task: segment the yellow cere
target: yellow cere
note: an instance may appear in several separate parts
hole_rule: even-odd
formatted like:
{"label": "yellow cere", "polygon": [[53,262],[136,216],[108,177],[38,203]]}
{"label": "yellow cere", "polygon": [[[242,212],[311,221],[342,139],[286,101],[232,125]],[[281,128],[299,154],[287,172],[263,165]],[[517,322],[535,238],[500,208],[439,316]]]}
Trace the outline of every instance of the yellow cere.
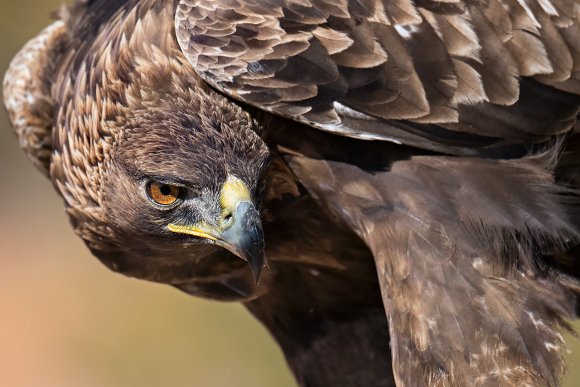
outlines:
{"label": "yellow cere", "polygon": [[[250,192],[245,183],[237,177],[230,175],[227,179],[222,188],[220,198],[220,204],[223,211],[228,212],[234,209],[234,208],[239,202],[248,201],[252,202]],[[214,230],[215,228],[204,222],[200,222],[193,225],[184,225],[168,224],[168,229],[172,232],[185,234],[208,239],[215,241],[219,239],[211,233],[219,232],[219,230]]]}
{"label": "yellow cere", "polygon": [[249,190],[244,182],[235,176],[229,175],[227,179],[222,188],[220,199],[220,203],[223,210],[227,209],[232,208],[238,203],[244,201],[252,201],[251,195]]}

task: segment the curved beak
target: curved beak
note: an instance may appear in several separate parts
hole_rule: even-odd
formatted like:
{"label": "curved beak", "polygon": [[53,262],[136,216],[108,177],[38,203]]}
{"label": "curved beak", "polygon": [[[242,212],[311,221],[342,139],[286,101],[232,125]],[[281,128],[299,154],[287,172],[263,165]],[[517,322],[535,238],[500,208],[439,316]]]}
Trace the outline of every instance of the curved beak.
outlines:
{"label": "curved beak", "polygon": [[266,264],[264,238],[260,217],[246,186],[240,179],[230,176],[223,186],[220,199],[222,212],[218,225],[214,226],[204,222],[191,225],[183,225],[169,224],[168,229],[173,232],[191,235],[212,240],[215,244],[224,248],[248,262],[256,283],[258,283],[263,268]]}
{"label": "curved beak", "polygon": [[234,254],[248,262],[256,283],[258,282],[263,268],[265,264],[264,243],[264,237],[259,214],[253,203],[244,201],[238,203],[235,210],[231,216],[231,225],[221,233],[220,237],[216,240],[216,244],[220,245]]}

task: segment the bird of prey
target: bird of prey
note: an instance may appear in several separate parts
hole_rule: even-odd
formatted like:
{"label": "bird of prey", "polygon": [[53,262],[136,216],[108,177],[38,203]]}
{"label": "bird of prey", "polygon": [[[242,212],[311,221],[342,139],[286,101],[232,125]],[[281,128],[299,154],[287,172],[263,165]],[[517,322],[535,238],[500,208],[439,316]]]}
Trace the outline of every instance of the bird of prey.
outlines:
{"label": "bird of prey", "polygon": [[112,270],[131,276],[172,285],[192,295],[241,302],[265,325],[282,348],[300,386],[557,386],[564,370],[562,330],[579,314],[580,276],[580,208],[578,195],[580,152],[577,123],[580,105],[580,3],[576,0],[83,0],[61,11],[57,20],[28,43],[14,59],[5,77],[4,100],[22,148],[61,194],[73,227],[95,256]]}

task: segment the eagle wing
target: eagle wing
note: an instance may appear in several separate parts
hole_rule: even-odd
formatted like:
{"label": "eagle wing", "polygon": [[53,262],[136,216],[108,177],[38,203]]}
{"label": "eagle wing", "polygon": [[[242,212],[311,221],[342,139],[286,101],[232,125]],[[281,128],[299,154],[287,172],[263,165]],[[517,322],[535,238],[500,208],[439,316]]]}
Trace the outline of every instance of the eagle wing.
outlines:
{"label": "eagle wing", "polygon": [[453,154],[474,154],[481,150],[516,144],[538,143],[571,129],[577,119],[580,89],[580,5],[575,0],[491,0],[487,1],[383,0],[226,0],[221,1],[181,0],[176,10],[176,35],[182,51],[201,77],[222,92],[247,103],[320,129],[356,138],[386,140]]}
{"label": "eagle wing", "polygon": [[[456,155],[486,155],[482,152],[544,142],[567,132],[576,124],[580,103],[580,62],[579,3],[573,0],[490,0],[486,1],[378,0],[226,0],[209,2],[181,0],[176,11],[176,36],[183,52],[201,78],[228,95],[262,109],[323,130],[350,137],[390,141]],[[576,316],[578,281],[552,266],[557,257],[580,242],[574,193],[557,186],[552,173],[560,148],[546,148],[544,155],[504,161],[473,157],[417,156],[418,151],[379,142],[353,141],[297,126],[283,131],[274,142],[301,183],[333,217],[347,224],[366,243],[374,257],[389,325],[394,375],[398,385],[514,385],[555,386],[565,366],[561,355],[564,344],[558,329],[567,326],[564,319]],[[371,154],[374,160],[366,164],[363,159]]]}
{"label": "eagle wing", "polygon": [[20,145],[34,165],[47,176],[49,175],[50,163],[52,151],[53,101],[51,97],[52,80],[58,60],[65,48],[68,39],[64,22],[59,20],[47,27],[21,49],[12,61],[5,75],[3,83],[3,91],[5,104],[10,120],[19,140]]}
{"label": "eagle wing", "polygon": [[[577,225],[567,215],[576,209],[566,199],[566,190],[552,185],[552,177],[538,160],[494,160],[468,157],[430,156],[399,157],[395,148],[320,135],[311,131],[300,130],[300,139],[287,139],[283,150],[289,166],[306,188],[333,217],[340,219],[365,241],[374,257],[389,328],[394,376],[398,386],[557,386],[564,367],[562,352],[565,345],[559,329],[568,327],[564,319],[575,318],[580,284],[576,279],[548,266],[555,255],[580,241]],[[364,160],[371,156],[378,161],[369,169]],[[313,147],[311,143],[323,143],[320,148]]]}

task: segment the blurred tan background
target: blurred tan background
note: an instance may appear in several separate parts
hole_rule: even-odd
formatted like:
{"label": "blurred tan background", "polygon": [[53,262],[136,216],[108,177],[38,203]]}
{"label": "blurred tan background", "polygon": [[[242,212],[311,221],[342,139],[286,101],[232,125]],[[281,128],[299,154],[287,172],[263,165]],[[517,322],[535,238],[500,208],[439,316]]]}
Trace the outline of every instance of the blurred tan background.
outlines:
{"label": "blurred tan background", "polygon": [[[33,168],[19,149],[9,126],[4,109],[0,111],[0,386],[13,387],[123,386],[264,387],[290,387],[295,385],[280,351],[265,329],[239,305],[214,303],[190,297],[169,287],[126,278],[109,271],[94,258],[70,229],[60,199],[45,178]],[[25,42],[50,22],[49,14],[62,3],[55,0],[0,0],[0,74],[3,75],[11,58]],[[576,339],[570,339],[569,370],[565,387],[580,386],[580,342]]]}
{"label": "blurred tan background", "polygon": [[[170,287],[127,278],[111,272],[91,256],[81,241],[70,229],[61,201],[48,180],[35,170],[19,149],[2,107],[0,111],[0,387],[85,387],[100,386],[179,387],[183,386],[290,387],[295,385],[280,350],[263,327],[239,305],[210,302],[191,297]],[[50,22],[49,14],[62,3],[57,0],[0,0],[0,73],[2,77],[12,57],[23,44]]]}

